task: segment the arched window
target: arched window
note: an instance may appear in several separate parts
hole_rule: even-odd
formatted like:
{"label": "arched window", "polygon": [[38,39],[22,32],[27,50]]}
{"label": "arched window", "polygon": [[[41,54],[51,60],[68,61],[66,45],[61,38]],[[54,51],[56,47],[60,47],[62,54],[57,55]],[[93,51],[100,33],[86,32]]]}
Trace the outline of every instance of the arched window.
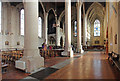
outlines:
{"label": "arched window", "polygon": [[38,35],[41,39],[42,35],[42,18],[40,17],[38,17]]}
{"label": "arched window", "polygon": [[20,13],[20,34],[23,35],[24,35],[24,9],[22,9]]}
{"label": "arched window", "polygon": [[1,7],[2,3],[0,1],[0,34],[1,32],[1,17],[2,19],[1,14]]}
{"label": "arched window", "polygon": [[97,18],[94,22],[94,36],[100,36],[100,22]]}
{"label": "arched window", "polygon": [[77,21],[75,21],[74,24],[74,35],[76,38],[77,34]]}

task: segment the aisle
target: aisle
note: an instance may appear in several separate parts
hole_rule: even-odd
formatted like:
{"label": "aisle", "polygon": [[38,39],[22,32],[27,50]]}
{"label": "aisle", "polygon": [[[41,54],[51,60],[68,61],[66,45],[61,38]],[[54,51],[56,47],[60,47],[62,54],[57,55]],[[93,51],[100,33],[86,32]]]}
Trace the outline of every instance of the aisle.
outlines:
{"label": "aisle", "polygon": [[107,59],[107,55],[106,55],[102,52],[88,52],[88,53],[83,56],[82,56],[76,60],[75,60],[68,65],[52,74],[47,77],[46,79],[120,79],[120,73],[115,67],[111,66],[111,65]]}

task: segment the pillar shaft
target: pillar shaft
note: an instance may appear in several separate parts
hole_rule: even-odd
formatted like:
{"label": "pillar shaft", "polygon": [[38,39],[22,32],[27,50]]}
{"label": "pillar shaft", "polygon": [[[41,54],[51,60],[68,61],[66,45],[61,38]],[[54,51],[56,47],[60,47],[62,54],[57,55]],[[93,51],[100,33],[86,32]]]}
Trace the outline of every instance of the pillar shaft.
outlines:
{"label": "pillar shaft", "polygon": [[38,3],[36,2],[26,2],[25,4],[24,2],[25,12],[25,38],[23,39],[25,39],[24,43],[25,47],[25,49],[38,49]]}
{"label": "pillar shaft", "polygon": [[61,21],[57,20],[57,24],[59,24],[59,27],[56,27],[56,45],[59,46],[60,46],[60,22]]}
{"label": "pillar shaft", "polygon": [[61,54],[66,55],[72,57],[73,57],[73,52],[71,46],[71,0],[66,0],[65,5],[65,51]]}
{"label": "pillar shaft", "polygon": [[71,44],[71,0],[69,0],[65,2],[65,50],[68,51],[70,50]]}
{"label": "pillar shaft", "polygon": [[[35,1],[37,2],[24,2],[25,16],[25,29],[24,44],[24,56],[21,60],[25,62],[26,64],[26,72],[31,72],[43,66],[44,64],[44,60],[40,55],[38,48],[38,0]],[[24,0],[26,1],[28,0]]]}
{"label": "pillar shaft", "polygon": [[84,15],[83,23],[84,21],[83,25],[84,23],[83,32],[83,46],[84,46],[88,45],[86,44],[87,40],[87,17]]}
{"label": "pillar shaft", "polygon": [[87,38],[87,19],[85,15],[85,7],[83,3],[83,46],[86,46]]}
{"label": "pillar shaft", "polygon": [[48,30],[48,13],[45,13],[44,16],[44,34],[45,44],[49,43],[48,42],[48,38],[47,34]]}
{"label": "pillar shaft", "polygon": [[81,34],[81,9],[82,3],[81,2],[77,2],[77,46],[78,52],[82,52],[81,37],[82,39]]}

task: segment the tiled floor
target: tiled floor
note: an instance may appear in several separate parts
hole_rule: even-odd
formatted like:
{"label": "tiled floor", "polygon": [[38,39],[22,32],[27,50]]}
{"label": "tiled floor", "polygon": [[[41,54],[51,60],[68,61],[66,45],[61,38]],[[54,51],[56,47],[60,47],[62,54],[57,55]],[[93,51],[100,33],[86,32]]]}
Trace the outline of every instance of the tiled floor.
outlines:
{"label": "tiled floor", "polygon": [[[3,79],[21,79],[26,77],[30,74],[28,74],[20,70],[16,69],[15,68],[13,65],[13,64],[7,69],[9,70],[5,73],[3,73],[2,78]],[[67,57],[57,57],[53,58],[45,59],[45,67],[49,67],[58,63],[62,62],[67,59],[69,58]]]}
{"label": "tiled floor", "polygon": [[119,71],[109,63],[107,59],[107,55],[104,54],[104,52],[88,52],[86,55],[82,56],[76,60],[74,60],[74,62],[69,64],[69,65],[66,66],[52,74],[47,77],[46,79],[120,79],[120,71]]}

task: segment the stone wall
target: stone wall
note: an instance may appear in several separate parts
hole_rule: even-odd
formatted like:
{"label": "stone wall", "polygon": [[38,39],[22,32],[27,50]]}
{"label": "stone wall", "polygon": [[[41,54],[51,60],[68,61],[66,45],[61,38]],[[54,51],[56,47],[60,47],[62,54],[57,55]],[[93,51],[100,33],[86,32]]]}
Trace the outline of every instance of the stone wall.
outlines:
{"label": "stone wall", "polygon": [[119,21],[120,15],[120,11],[119,7],[120,7],[118,2],[113,2],[115,3],[110,3],[108,4],[109,6],[108,5],[109,9],[108,7],[109,11],[108,13],[109,17],[108,20],[109,18],[108,25],[108,38],[109,42],[108,40],[109,47],[107,48],[109,48],[109,52],[114,51],[112,52],[119,53],[120,55],[120,50],[119,52],[120,46],[119,47],[120,41],[119,42],[120,37],[120,30],[119,32],[120,28],[119,26],[120,26],[119,22],[120,20]]}
{"label": "stone wall", "polygon": [[[1,42],[0,40],[0,45],[3,50],[7,48],[24,48],[24,36],[21,36],[20,33],[20,9],[19,9],[16,7],[12,6],[8,3],[3,3],[2,6],[2,33],[0,34]],[[44,42],[44,39],[42,38],[38,38],[39,42],[38,46],[41,47],[43,42]],[[6,40],[7,41],[10,43],[7,45],[5,45]],[[16,44],[19,43],[19,45]]]}

